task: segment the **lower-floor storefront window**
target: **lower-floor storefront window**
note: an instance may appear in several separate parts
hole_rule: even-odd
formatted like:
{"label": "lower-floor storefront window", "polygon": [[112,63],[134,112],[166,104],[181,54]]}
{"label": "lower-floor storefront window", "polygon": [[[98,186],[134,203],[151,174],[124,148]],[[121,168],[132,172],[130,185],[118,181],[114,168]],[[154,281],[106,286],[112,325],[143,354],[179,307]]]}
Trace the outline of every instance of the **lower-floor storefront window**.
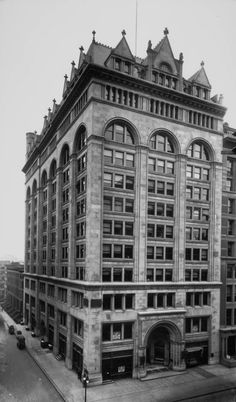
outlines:
{"label": "lower-floor storefront window", "polygon": [[102,354],[102,372],[103,380],[106,380],[114,378],[130,377],[132,376],[133,360],[133,350],[123,350],[125,351],[113,352],[107,352]]}

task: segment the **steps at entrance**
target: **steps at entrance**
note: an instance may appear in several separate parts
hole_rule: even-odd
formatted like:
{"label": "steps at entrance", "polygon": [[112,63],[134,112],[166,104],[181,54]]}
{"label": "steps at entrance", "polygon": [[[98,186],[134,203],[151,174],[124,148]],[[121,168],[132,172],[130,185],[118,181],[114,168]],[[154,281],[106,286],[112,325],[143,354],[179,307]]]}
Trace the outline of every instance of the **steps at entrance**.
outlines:
{"label": "steps at entrance", "polygon": [[156,379],[161,378],[170,377],[184,374],[186,373],[185,369],[184,371],[176,371],[170,370],[167,366],[159,365],[149,365],[151,366],[147,366],[146,371],[147,369],[147,373],[146,377],[142,378],[139,379],[142,381],[147,381]]}
{"label": "steps at entrance", "polygon": [[148,367],[147,370],[147,374],[156,373],[164,372],[169,371],[171,371],[167,368],[169,367],[161,366],[155,366],[153,367]]}

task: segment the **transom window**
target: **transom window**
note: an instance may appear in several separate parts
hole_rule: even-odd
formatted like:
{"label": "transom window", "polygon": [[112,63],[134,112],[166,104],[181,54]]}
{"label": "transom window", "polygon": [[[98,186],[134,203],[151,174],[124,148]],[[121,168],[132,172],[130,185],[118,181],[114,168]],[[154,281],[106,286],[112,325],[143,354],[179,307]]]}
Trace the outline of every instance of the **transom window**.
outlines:
{"label": "transom window", "polygon": [[134,143],[134,140],[133,135],[131,132],[131,131],[127,125],[120,123],[116,123],[112,124],[106,129],[105,134],[105,139],[108,140],[115,141],[121,143],[125,143],[131,145],[135,144]]}
{"label": "transom window", "polygon": [[151,148],[160,151],[170,153],[174,153],[174,147],[168,135],[164,133],[155,133],[151,138],[150,142]]}
{"label": "transom window", "polygon": [[190,146],[187,153],[188,157],[204,160],[209,160],[209,154],[206,148],[203,144],[198,142],[195,142],[190,145]]}

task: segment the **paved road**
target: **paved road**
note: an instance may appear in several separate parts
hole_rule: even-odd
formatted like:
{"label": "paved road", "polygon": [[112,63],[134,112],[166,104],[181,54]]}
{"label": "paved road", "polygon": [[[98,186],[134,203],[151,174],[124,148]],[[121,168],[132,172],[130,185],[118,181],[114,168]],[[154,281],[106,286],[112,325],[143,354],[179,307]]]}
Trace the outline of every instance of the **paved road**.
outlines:
{"label": "paved road", "polygon": [[61,402],[61,398],[49,381],[29,355],[26,350],[19,350],[16,346],[16,339],[15,335],[9,335],[1,315],[0,316],[0,402]]}

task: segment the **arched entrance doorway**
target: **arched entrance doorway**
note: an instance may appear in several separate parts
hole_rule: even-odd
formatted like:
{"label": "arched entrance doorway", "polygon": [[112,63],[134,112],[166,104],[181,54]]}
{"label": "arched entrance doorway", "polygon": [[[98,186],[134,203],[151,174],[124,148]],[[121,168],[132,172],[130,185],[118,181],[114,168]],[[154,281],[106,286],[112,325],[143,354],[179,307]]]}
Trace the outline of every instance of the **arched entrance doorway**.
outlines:
{"label": "arched entrance doorway", "polygon": [[146,355],[146,358],[147,364],[161,364],[165,366],[169,366],[170,362],[170,336],[169,332],[167,328],[160,326],[162,327],[156,327],[151,333],[148,339]]}
{"label": "arched entrance doorway", "polygon": [[146,368],[151,365],[156,365],[165,367],[170,369],[179,370],[183,370],[185,367],[185,363],[182,351],[184,350],[184,342],[180,331],[176,324],[170,321],[162,321],[152,326],[147,333],[145,337],[146,359]]}

